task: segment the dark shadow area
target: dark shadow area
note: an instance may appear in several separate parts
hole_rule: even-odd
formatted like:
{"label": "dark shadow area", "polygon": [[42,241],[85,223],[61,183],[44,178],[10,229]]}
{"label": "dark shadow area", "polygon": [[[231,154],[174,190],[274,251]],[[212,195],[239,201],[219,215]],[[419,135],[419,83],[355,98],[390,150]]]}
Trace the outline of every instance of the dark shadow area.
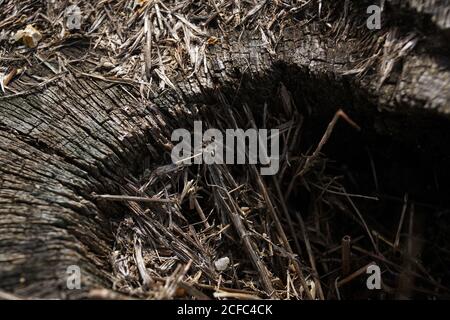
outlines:
{"label": "dark shadow area", "polygon": [[[269,197],[297,261],[308,278],[320,283],[324,299],[417,299],[448,298],[450,250],[448,245],[450,173],[446,168],[449,158],[450,120],[440,115],[403,106],[391,111],[379,111],[371,96],[349,79],[330,74],[312,75],[307,70],[278,64],[270,74],[259,78],[235,75],[240,81],[197,96],[186,98],[193,115],[178,119],[179,128],[192,129],[194,120],[202,120],[207,128],[232,129],[235,125],[245,130],[251,127],[246,109],[247,105],[258,128],[292,127],[291,136],[281,138],[281,150],[289,143],[288,152],[282,158],[280,173],[275,177],[263,177]],[[214,264],[219,257],[230,257],[232,268],[221,274],[222,286],[251,294],[249,283],[255,283],[263,297],[269,297],[271,285],[282,292],[286,282],[286,273],[293,272],[288,247],[277,235],[276,224],[271,216],[254,171],[247,165],[218,166],[198,165],[176,168],[170,158],[170,152],[161,150],[161,157],[150,156],[137,165],[135,177],[131,177],[121,189],[124,195],[172,197],[184,198],[178,206],[159,204],[131,203],[123,207],[124,217],[114,221],[116,238],[114,251],[131,261],[137,245],[141,248],[146,267],[162,277],[172,275],[177,263],[193,261],[190,272],[202,271],[202,276],[194,287],[211,298],[218,274]],[[336,124],[320,155],[304,175],[295,178],[317,146],[334,115],[341,108],[362,130],[357,130],[341,119]],[[380,290],[367,290],[365,268],[373,262],[381,268],[382,286]],[[120,287],[123,292],[139,287],[139,276],[135,270],[134,278],[123,279]],[[349,270],[344,272],[343,239],[350,240]],[[271,283],[263,283],[258,263],[266,264]],[[291,110],[286,110],[286,95],[290,97]],[[246,231],[253,243],[245,247]],[[244,214],[241,225],[232,218]],[[164,117],[171,118],[170,110],[164,110]],[[251,256],[249,246],[255,249],[256,258]],[[298,126],[298,132],[294,141],[292,134]],[[280,193],[273,179],[278,181]]]}
{"label": "dark shadow area", "polygon": [[[343,289],[345,298],[358,299],[369,298],[430,298],[436,291],[443,290],[443,296],[448,297],[448,292],[445,288],[450,284],[450,274],[448,268],[450,261],[449,239],[450,217],[450,171],[448,165],[450,158],[450,120],[446,117],[406,106],[390,111],[379,111],[371,96],[344,78],[334,79],[333,75],[314,76],[303,70],[292,66],[278,65],[267,78],[249,79],[244,74],[239,88],[222,88],[219,94],[221,105],[224,99],[239,114],[242,103],[247,103],[252,109],[258,124],[262,124],[265,104],[268,108],[269,117],[277,118],[277,112],[282,113],[282,103],[280,95],[280,83],[284,84],[292,97],[298,113],[302,119],[301,141],[296,147],[294,154],[310,155],[319,142],[335,112],[341,107],[361,128],[360,133],[343,121],[338,122],[322,152],[323,165],[319,164],[315,171],[305,177],[306,183],[299,181],[288,200],[291,212],[300,211],[309,224],[321,223],[325,220],[330,229],[331,237],[339,247],[341,238],[347,235],[354,239],[364,235],[365,231],[359,219],[343,194],[336,192],[336,202],[324,201],[318,213],[317,202],[323,200],[321,193],[327,192],[308,183],[309,179],[314,182],[320,176],[334,177],[351,197],[371,232],[379,252],[374,251],[367,236],[355,245],[354,269],[372,261],[384,264],[383,278],[385,289],[382,293],[368,294],[363,281],[351,289]],[[313,246],[319,252],[327,252],[331,248],[318,242]],[[340,263],[332,263],[318,273],[328,274],[330,265],[340,268]],[[336,298],[336,290],[329,288],[330,298]],[[283,191],[288,187],[288,181],[281,180]],[[318,255],[318,260],[326,260],[331,257]],[[273,188],[268,178],[268,185]]]}

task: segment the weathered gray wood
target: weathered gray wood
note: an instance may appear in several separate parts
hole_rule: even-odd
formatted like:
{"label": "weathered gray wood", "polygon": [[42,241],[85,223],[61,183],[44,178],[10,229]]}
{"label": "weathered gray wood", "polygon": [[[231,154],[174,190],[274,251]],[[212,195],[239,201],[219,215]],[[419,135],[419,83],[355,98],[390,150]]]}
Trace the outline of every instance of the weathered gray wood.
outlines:
{"label": "weathered gray wood", "polygon": [[[145,148],[155,142],[165,124],[158,121],[161,117],[156,111],[152,113],[128,95],[131,89],[125,90],[120,85],[112,86],[82,79],[71,80],[66,84],[57,83],[40,92],[0,101],[0,186],[0,288],[24,296],[58,296],[66,291],[67,267],[77,264],[82,269],[83,288],[111,286],[109,257],[113,241],[108,220],[113,212],[108,209],[103,212],[93,198],[92,193],[117,193],[123,178],[141,162]],[[77,296],[85,291],[68,292]]]}
{"label": "weathered gray wood", "polygon": [[[209,48],[208,74],[202,70],[194,77],[174,81],[178,89],[153,96],[152,101],[141,101],[138,88],[124,84],[108,83],[80,76],[76,78],[67,77],[53,82],[40,91],[0,100],[0,289],[24,296],[55,297],[78,296],[84,292],[66,290],[66,270],[69,265],[79,265],[83,272],[83,289],[111,286],[109,257],[112,246],[112,237],[108,221],[112,210],[104,208],[92,197],[92,193],[118,193],[120,185],[128,174],[139,167],[150,144],[162,154],[169,144],[171,130],[190,120],[192,103],[201,104],[224,96],[230,104],[236,94],[241,99],[254,100],[272,90],[287,76],[300,78],[297,85],[305,97],[312,97],[324,108],[353,108],[363,110],[370,107],[406,114],[424,111],[445,117],[450,113],[450,71],[449,57],[441,54],[439,50],[428,51],[426,42],[419,41],[410,51],[405,46],[414,39],[406,31],[396,31],[395,27],[377,32],[360,28],[361,20],[350,16],[330,28],[320,23],[301,23],[293,21],[286,26],[283,38],[276,48],[268,48],[258,31],[235,32]],[[410,1],[409,5],[419,13],[428,12],[443,32],[449,26],[448,4],[439,5],[432,1]],[[253,92],[237,91],[242,86]],[[151,154],[156,162],[159,155]],[[219,95],[219,87],[225,96]]]}

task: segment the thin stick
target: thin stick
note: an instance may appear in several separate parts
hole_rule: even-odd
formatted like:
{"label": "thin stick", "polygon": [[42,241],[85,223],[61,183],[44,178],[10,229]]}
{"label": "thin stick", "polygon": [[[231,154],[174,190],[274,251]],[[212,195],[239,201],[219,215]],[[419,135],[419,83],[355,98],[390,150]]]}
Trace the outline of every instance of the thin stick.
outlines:
{"label": "thin stick", "polygon": [[152,49],[152,34],[151,21],[150,23],[151,18],[147,14],[144,21],[144,28],[146,36],[146,42],[144,48],[145,71],[146,73],[147,78],[148,82],[151,79],[152,61],[151,53]]}
{"label": "thin stick", "polygon": [[379,186],[378,181],[376,169],[374,160],[373,159],[372,155],[369,148],[367,148],[367,150],[369,157],[370,164],[374,181],[375,186],[375,190],[377,191],[379,190]]}
{"label": "thin stick", "polygon": [[293,238],[296,250],[299,255],[301,254],[301,249],[300,245],[298,241],[298,238],[294,229],[294,225],[289,212],[281,190],[280,186],[276,177],[277,176],[273,176],[272,179],[275,186],[276,191],[278,195],[280,203],[286,219],[288,223],[289,230]]}
{"label": "thin stick", "polygon": [[[355,211],[360,220],[361,220],[362,224],[366,231],[371,241],[374,248],[377,253],[379,252],[378,247],[376,244],[372,235],[372,233],[369,228],[362,215],[352,200],[347,194],[346,197]],[[344,190],[345,192],[345,189]]]}
{"label": "thin stick", "polygon": [[214,292],[213,294],[215,298],[228,298],[240,300],[261,300],[261,298],[255,295],[246,294],[242,293],[237,293],[225,292],[220,289],[218,292]]}
{"label": "thin stick", "polygon": [[308,254],[311,266],[314,272],[315,281],[318,291],[319,297],[323,300],[324,300],[324,296],[323,291],[320,280],[319,274],[317,270],[316,263],[314,256],[312,252],[312,249],[309,237],[306,228],[303,217],[302,217],[300,212],[296,210],[296,217],[300,224],[302,233],[305,243],[305,244]]}
{"label": "thin stick", "polygon": [[210,228],[210,224],[208,223],[207,218],[204,213],[198,202],[194,195],[194,205],[197,212],[204,223],[204,224],[206,228]]}
{"label": "thin stick", "polygon": [[338,288],[350,282],[356,278],[367,272],[367,268],[372,265],[375,265],[375,262],[372,262],[364,266],[353,273],[345,278],[337,282],[337,286]]}
{"label": "thin stick", "polygon": [[401,215],[398,228],[397,231],[394,243],[394,249],[397,250],[399,246],[400,242],[400,235],[403,225],[404,220],[408,205],[408,194],[405,194],[404,199],[404,201]]}
{"label": "thin stick", "polygon": [[287,190],[285,194],[285,199],[288,199],[292,191],[295,182],[298,177],[301,177],[312,167],[313,163],[318,157],[322,149],[329,139],[339,118],[343,118],[346,121],[352,126],[360,132],[361,129],[354,121],[350,119],[342,109],[339,109],[335,114],[328,126],[318,145],[312,155],[307,158],[303,166],[300,162],[300,164],[296,172],[297,172],[292,178],[288,186]]}
{"label": "thin stick", "polygon": [[310,168],[313,162],[319,155],[322,149],[329,139],[339,118],[343,118],[348,123],[359,131],[362,130],[354,121],[350,119],[342,109],[339,109],[335,114],[328,126],[317,147],[311,156],[307,158],[305,164],[299,173],[296,174],[296,177],[304,175]]}
{"label": "thin stick", "polygon": [[139,273],[142,279],[144,287],[148,287],[153,281],[146,269],[144,259],[142,253],[142,248],[141,241],[137,237],[135,234],[134,247],[134,252],[136,264],[138,268]]}
{"label": "thin stick", "polygon": [[351,237],[347,235],[342,238],[341,244],[342,242],[342,251],[341,249],[342,255],[342,273],[344,277],[348,276],[350,274],[351,266],[351,255],[350,253]]}
{"label": "thin stick", "polygon": [[3,300],[24,300],[25,298],[20,297],[10,293],[4,291],[0,291],[0,299]]}
{"label": "thin stick", "polygon": [[151,203],[177,203],[177,201],[172,199],[165,199],[153,197],[146,198],[146,197],[127,196],[115,195],[94,195],[92,196],[96,199],[100,199],[104,200],[117,202],[130,201],[138,202]]}

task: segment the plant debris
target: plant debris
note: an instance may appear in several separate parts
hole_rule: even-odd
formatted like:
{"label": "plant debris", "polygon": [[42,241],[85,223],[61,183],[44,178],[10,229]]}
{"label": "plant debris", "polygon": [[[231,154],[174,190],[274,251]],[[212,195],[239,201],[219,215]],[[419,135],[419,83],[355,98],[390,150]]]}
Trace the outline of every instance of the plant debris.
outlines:
{"label": "plant debris", "polygon": [[[330,173],[330,161],[321,154],[340,118],[356,130],[359,126],[340,110],[332,120],[319,141],[304,141],[304,118],[287,87],[280,83],[279,93],[262,118],[248,105],[239,103],[215,105],[214,115],[199,111],[195,116],[204,120],[208,127],[221,129],[259,127],[280,129],[283,147],[279,174],[269,179],[262,177],[255,166],[193,165],[174,164],[169,161],[153,163],[137,176],[129,177],[118,195],[91,195],[94,201],[119,204],[122,217],[110,219],[116,236],[110,258],[112,290],[92,290],[89,297],[111,299],[141,298],[146,299],[341,299],[349,296],[361,298],[357,290],[350,295],[346,289],[361,280],[368,267],[377,264],[387,271],[382,290],[373,295],[381,299],[397,293],[393,288],[402,287],[401,294],[407,296],[412,292],[419,292],[431,297],[448,297],[450,291],[441,281],[447,274],[432,275],[418,258],[422,249],[415,239],[415,208],[405,195],[401,217],[393,233],[368,218],[358,201],[377,202],[379,197],[347,192],[341,175]],[[77,1],[77,10],[68,12],[62,1],[25,1],[3,0],[0,15],[0,65],[3,69],[0,83],[3,92],[10,94],[8,86],[12,81],[20,81],[20,74],[29,67],[39,65],[48,71],[47,77],[35,77],[36,83],[21,82],[22,92],[13,91],[11,95],[21,95],[34,88],[43,88],[50,82],[73,75],[139,86],[143,100],[168,90],[177,90],[177,76],[195,78],[212,71],[209,56],[214,47],[226,43],[230,30],[258,30],[268,54],[274,54],[288,21],[326,19],[328,3],[305,0],[261,1],[207,0],[167,0]],[[375,53],[370,60],[360,61],[343,75],[362,74],[373,69],[374,62],[381,58],[382,84],[389,76],[395,65],[418,41],[414,34],[400,40],[395,33],[388,33],[384,40],[398,45],[383,47],[383,41],[371,47]],[[440,250],[431,252],[436,257]]]}
{"label": "plant debris", "polygon": [[17,31],[15,35],[14,36],[14,40],[17,42],[21,41],[29,48],[36,48],[39,42],[42,38],[42,34],[36,29],[31,25],[27,25],[25,29]]}

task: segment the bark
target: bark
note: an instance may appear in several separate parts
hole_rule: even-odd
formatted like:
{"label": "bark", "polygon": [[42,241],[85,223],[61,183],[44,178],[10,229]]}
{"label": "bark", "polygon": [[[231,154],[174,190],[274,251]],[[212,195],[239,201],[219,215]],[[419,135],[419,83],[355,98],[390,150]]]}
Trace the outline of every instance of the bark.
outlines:
{"label": "bark", "polygon": [[[103,81],[80,75],[60,77],[37,91],[0,98],[0,289],[20,296],[35,297],[79,297],[93,287],[112,287],[110,256],[114,246],[109,220],[121,207],[111,207],[94,199],[93,193],[120,193],[120,186],[128,176],[145,167],[144,163],[161,160],[170,143],[171,130],[195,117],[194,106],[220,101],[231,105],[235,99],[256,105],[272,95],[282,81],[295,93],[301,107],[313,113],[330,112],[342,107],[347,111],[369,114],[367,126],[377,127],[377,119],[387,117],[391,113],[404,115],[412,128],[417,117],[423,114],[446,119],[450,111],[450,76],[446,30],[449,25],[449,5],[440,5],[430,1],[410,1],[408,7],[389,0],[396,13],[407,15],[413,19],[430,19],[438,31],[432,35],[419,26],[416,38],[410,36],[409,24],[389,20],[389,26],[378,32],[361,27],[362,20],[351,15],[345,17],[337,12],[336,24],[331,28],[319,22],[302,23],[291,21],[284,30],[283,38],[276,48],[269,48],[259,32],[250,31],[236,32],[220,43],[209,48],[208,73],[203,70],[189,79],[181,78],[175,81],[176,89],[154,96],[148,101],[141,100],[139,88],[131,84]],[[82,271],[82,291],[67,290],[66,271],[69,265],[79,265]],[[418,43],[411,50],[406,46],[415,39]],[[30,73],[41,74],[45,71],[35,68]]]}

